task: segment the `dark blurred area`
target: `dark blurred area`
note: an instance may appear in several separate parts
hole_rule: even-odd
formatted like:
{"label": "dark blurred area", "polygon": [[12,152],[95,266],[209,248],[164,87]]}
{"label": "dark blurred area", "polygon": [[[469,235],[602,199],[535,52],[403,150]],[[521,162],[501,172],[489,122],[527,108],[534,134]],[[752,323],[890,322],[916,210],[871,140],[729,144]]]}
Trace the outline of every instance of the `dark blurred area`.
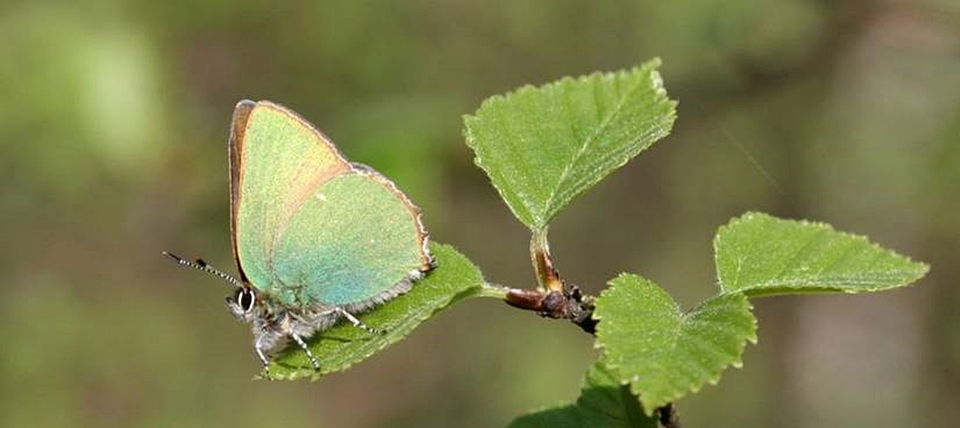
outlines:
{"label": "dark blurred area", "polygon": [[684,426],[852,427],[955,426],[960,421],[960,13],[956,0],[623,2],[615,1],[428,1],[410,2],[126,1],[92,0],[79,2],[7,1],[0,11],[0,208],[3,244],[0,249],[0,427],[249,427],[282,426],[369,427],[499,427],[525,411],[574,399],[587,366],[595,357],[591,338],[567,323],[542,319],[490,299],[470,299],[433,319],[404,341],[345,372],[312,383],[250,381],[259,368],[246,329],[229,316],[221,301],[230,289],[199,273],[182,270],[160,257],[162,249],[204,258],[213,265],[233,272],[229,245],[226,140],[232,105],[241,98],[272,99],[300,112],[331,136],[346,154],[389,175],[422,207],[434,240],[452,244],[481,266],[488,280],[528,288],[534,281],[527,253],[528,234],[499,199],[463,142],[461,114],[472,113],[486,96],[570,75],[627,68],[659,55],[667,90],[681,104],[674,132],[571,205],[551,226],[551,245],[564,277],[595,293],[621,271],[639,272],[664,286],[688,307],[716,292],[711,241],[716,228],[748,209],[827,222],[933,265],[917,287],[873,295],[784,297],[756,300],[760,343],[746,349],[744,369],[726,371],[721,382],[677,403]]}

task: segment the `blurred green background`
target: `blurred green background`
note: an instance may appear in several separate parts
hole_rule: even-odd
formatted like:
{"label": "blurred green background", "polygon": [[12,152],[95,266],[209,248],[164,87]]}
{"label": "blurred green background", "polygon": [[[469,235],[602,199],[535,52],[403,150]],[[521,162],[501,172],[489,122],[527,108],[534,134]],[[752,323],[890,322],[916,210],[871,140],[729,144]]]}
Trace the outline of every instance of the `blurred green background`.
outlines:
{"label": "blurred green background", "polygon": [[681,103],[675,132],[574,203],[550,228],[553,249],[563,275],[594,293],[620,271],[640,272],[666,287],[688,307],[715,292],[711,240],[717,227],[746,210],[762,210],[783,217],[819,219],[933,265],[930,274],[914,288],[863,296],[802,296],[757,300],[760,344],[746,349],[744,369],[727,371],[721,382],[677,403],[685,426],[854,427],[949,426],[960,422],[960,3],[953,0],[881,1],[748,0],[671,2],[511,1],[137,1],[86,0],[77,2],[7,1],[0,6],[0,231],[0,427],[111,426],[138,427],[282,426],[369,427],[499,427],[524,411],[576,398],[582,374],[594,356],[591,339],[567,323],[545,320],[490,299],[468,300],[432,320],[402,342],[347,371],[316,382],[251,382],[258,369],[247,327],[237,324],[222,306],[228,288],[199,273],[182,270],[160,257],[162,249],[203,258],[231,272],[225,143],[232,106],[240,98],[273,99],[302,113],[334,139],[348,156],[391,175],[423,209],[434,240],[454,244],[483,268],[488,280],[530,287],[526,231],[509,213],[463,143],[461,114],[473,112],[483,98],[528,83],[544,83],[559,77],[630,67],[654,56],[662,56],[666,88]]}

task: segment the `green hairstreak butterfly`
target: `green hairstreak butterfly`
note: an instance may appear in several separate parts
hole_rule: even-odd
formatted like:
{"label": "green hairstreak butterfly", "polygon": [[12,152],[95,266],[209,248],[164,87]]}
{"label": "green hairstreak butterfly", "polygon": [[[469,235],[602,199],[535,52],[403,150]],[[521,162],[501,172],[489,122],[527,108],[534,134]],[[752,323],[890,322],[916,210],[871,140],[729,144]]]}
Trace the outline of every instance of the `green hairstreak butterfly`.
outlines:
{"label": "green hairstreak butterfly", "polygon": [[343,318],[371,332],[375,332],[354,316],[405,292],[434,266],[419,209],[388,179],[368,166],[349,162],[325,135],[296,113],[272,102],[243,100],[235,106],[229,141],[230,210],[232,249],[239,272],[239,280],[209,266],[201,260],[189,261],[169,253],[163,253],[177,262],[213,274],[236,286],[226,303],[231,313],[252,328],[256,353],[265,367],[273,350],[291,339],[306,352],[315,369],[320,365],[304,341]]}

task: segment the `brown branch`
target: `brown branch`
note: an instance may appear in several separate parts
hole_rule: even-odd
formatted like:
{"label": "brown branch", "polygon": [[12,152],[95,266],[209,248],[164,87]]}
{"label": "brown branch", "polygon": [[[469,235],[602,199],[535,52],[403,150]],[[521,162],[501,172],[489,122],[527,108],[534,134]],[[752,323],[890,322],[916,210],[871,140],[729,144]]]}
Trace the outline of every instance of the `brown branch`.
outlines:
{"label": "brown branch", "polygon": [[[595,307],[595,297],[583,294],[578,286],[563,281],[551,257],[547,237],[547,230],[533,233],[530,245],[531,260],[537,276],[539,287],[531,290],[517,289],[508,289],[504,299],[506,303],[520,309],[533,311],[543,317],[558,319],[567,319],[587,333],[595,335],[598,322],[592,317]],[[665,428],[680,428],[679,417],[672,402],[655,410],[660,424]]]}
{"label": "brown branch", "polygon": [[578,286],[563,284],[562,291],[544,290],[526,290],[510,289],[507,293],[505,300],[510,305],[521,309],[533,311],[544,317],[558,319],[567,319],[589,334],[594,335],[597,321],[592,318],[594,307],[594,300],[592,296],[583,295]]}

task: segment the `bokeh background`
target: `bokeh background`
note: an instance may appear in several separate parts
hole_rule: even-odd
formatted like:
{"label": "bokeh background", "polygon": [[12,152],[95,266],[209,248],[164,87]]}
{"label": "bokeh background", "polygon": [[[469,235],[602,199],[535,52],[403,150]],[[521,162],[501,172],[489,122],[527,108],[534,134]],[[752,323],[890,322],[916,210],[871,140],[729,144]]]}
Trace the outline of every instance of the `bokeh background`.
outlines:
{"label": "bokeh background", "polygon": [[521,287],[533,284],[525,231],[499,199],[463,143],[461,114],[473,112],[485,96],[570,75],[626,68],[659,55],[667,90],[681,104],[674,132],[574,203],[551,227],[552,246],[563,275],[594,293],[620,271],[641,272],[669,289],[687,308],[715,292],[711,239],[717,227],[746,210],[821,220],[932,264],[931,273],[915,287],[875,295],[786,297],[757,300],[760,343],[746,349],[744,369],[726,371],[721,382],[677,403],[685,426],[853,427],[956,426],[960,421],[960,12],[956,0],[882,1],[482,1],[139,1],[91,0],[74,2],[6,1],[0,6],[0,295],[0,427],[244,427],[283,426],[364,427],[499,427],[527,410],[576,398],[582,374],[595,356],[591,339],[567,323],[545,320],[490,299],[470,299],[428,322],[407,339],[348,371],[313,382],[251,382],[258,368],[247,331],[222,308],[228,288],[201,274],[180,269],[160,257],[162,249],[202,257],[231,272],[225,143],[232,106],[241,98],[272,99],[299,111],[327,132],[348,156],[387,173],[421,205],[434,240],[453,244],[481,266],[489,280]]}

